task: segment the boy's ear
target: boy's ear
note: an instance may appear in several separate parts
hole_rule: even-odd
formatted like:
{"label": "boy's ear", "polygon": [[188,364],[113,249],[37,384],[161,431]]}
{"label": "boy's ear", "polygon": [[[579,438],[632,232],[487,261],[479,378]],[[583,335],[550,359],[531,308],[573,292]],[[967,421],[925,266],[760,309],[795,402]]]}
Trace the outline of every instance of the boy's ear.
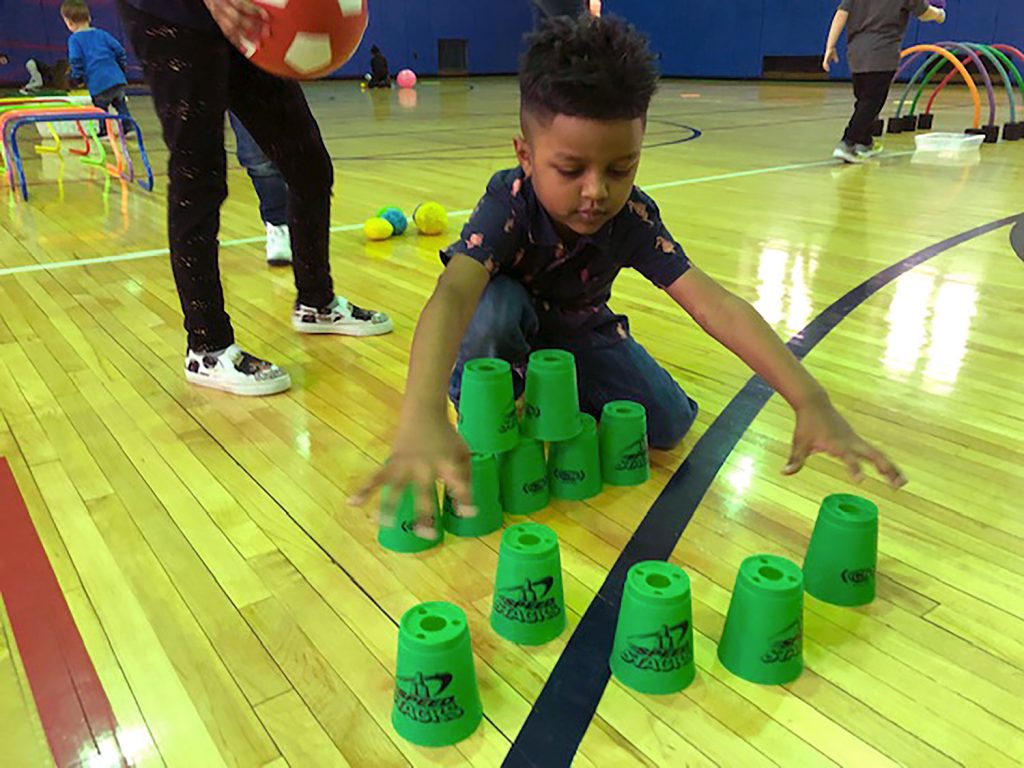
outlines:
{"label": "boy's ear", "polygon": [[532,174],[532,164],[533,166],[532,152],[529,144],[524,137],[520,136],[514,139],[514,147],[518,161],[525,174],[528,176]]}

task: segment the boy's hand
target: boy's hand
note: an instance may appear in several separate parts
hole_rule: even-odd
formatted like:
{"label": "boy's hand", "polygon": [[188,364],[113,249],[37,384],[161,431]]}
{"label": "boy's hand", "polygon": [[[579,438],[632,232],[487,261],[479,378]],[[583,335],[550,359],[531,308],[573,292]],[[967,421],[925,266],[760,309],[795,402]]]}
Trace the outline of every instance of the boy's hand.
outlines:
{"label": "boy's hand", "polygon": [[822,67],[825,72],[830,72],[831,63],[838,63],[840,60],[837,51],[835,47],[830,47],[825,52],[822,63]]}
{"label": "boy's hand", "polygon": [[[435,493],[435,481],[442,480],[457,506],[462,517],[475,517],[476,510],[472,503],[471,482],[471,456],[466,444],[447,420],[430,420],[403,424],[399,429],[390,458],[351,499],[352,504],[363,505],[375,490],[385,485],[398,489],[411,485],[414,490],[416,523],[414,533],[422,538],[433,539],[437,536],[432,523],[434,507],[430,494]],[[398,493],[391,495],[391,503],[388,508],[381,507],[380,520],[382,525],[391,526],[395,524],[393,503],[400,497]]]}
{"label": "boy's hand", "polygon": [[861,461],[870,461],[894,488],[899,488],[906,484],[906,479],[897,467],[881,452],[859,437],[849,424],[827,400],[815,402],[796,411],[796,421],[791,456],[782,474],[793,475],[802,468],[808,456],[817,452],[827,453],[843,461],[847,466],[854,481],[859,482],[863,479]]}
{"label": "boy's hand", "polygon": [[224,35],[234,46],[247,55],[251,53],[257,43],[266,37],[269,32],[267,25],[269,18],[266,11],[248,0],[204,0],[209,11]]}

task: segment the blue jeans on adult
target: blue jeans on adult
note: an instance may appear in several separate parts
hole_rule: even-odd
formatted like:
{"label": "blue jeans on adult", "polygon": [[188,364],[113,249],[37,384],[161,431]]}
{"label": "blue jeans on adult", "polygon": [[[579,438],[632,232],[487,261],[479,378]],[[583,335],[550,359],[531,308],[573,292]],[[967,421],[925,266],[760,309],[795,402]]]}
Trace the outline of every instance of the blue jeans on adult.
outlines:
{"label": "blue jeans on adult", "polygon": [[643,347],[630,336],[620,341],[595,344],[589,339],[538,339],[539,321],[531,296],[521,283],[506,276],[497,276],[491,280],[483,295],[462,342],[449,387],[449,398],[458,407],[464,363],[474,358],[493,357],[507,360],[517,372],[514,376],[517,397],[523,392],[524,382],[518,371],[524,370],[530,352],[539,348],[559,348],[572,352],[576,359],[580,409],[598,419],[605,404],[617,400],[630,400],[643,404],[647,411],[648,437],[651,447],[668,450],[679,444],[695,419],[698,408],[667,371],[658,364]]}
{"label": "blue jeans on adult", "polygon": [[268,159],[249,132],[233,113],[228,112],[229,120],[236,137],[236,150],[238,161],[248,172],[259,200],[260,213],[263,221],[276,226],[287,224],[287,186],[276,166]]}

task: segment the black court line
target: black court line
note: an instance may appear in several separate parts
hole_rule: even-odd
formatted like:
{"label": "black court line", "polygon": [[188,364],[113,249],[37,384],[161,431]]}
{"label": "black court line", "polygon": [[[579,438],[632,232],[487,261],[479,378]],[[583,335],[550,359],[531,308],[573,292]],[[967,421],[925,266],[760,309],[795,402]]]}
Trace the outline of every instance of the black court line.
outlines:
{"label": "black court line", "polygon": [[[723,463],[772,394],[771,388],[758,376],[752,377],[701,437],[659,495],[625,547],[571,637],[503,763],[503,768],[568,768],[595,713],[610,676],[608,664],[623,586],[628,569],[637,562],[654,559],[667,560]],[[1017,254],[1024,252],[1024,212],[974,228],[928,247],[873,275],[829,306],[786,344],[801,360],[853,310],[898,277],[917,266],[961,244],[1016,222]]]}

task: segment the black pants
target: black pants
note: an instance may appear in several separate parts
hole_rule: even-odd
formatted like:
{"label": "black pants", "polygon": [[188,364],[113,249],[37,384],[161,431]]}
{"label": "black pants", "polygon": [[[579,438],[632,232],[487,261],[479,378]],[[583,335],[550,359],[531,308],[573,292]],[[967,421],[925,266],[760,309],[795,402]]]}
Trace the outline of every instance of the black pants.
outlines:
{"label": "black pants", "polygon": [[252,64],[218,32],[180,27],[139,11],[122,1],[119,5],[126,29],[150,88],[169,152],[168,233],[172,269],[185,320],[189,348],[195,351],[216,351],[234,343],[233,329],[225,309],[218,262],[219,211],[227,193],[223,119],[230,108],[281,173],[288,187],[288,220],[292,241],[294,277],[300,303],[321,308],[334,301],[328,249],[332,163],[299,84],[270,75]]}
{"label": "black pants", "polygon": [[856,100],[854,112],[844,134],[843,139],[847,143],[871,146],[873,142],[872,128],[874,123],[883,110],[895,72],[894,71],[857,73],[852,74],[854,93]]}

